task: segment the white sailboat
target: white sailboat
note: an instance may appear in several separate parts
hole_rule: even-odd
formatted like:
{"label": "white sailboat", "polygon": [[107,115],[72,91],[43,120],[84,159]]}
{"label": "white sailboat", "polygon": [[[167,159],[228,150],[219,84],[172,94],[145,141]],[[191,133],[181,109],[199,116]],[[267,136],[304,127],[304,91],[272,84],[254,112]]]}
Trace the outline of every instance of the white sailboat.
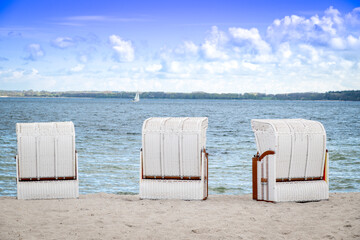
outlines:
{"label": "white sailboat", "polygon": [[139,92],[137,92],[133,100],[131,101],[134,102],[139,102],[140,101]]}

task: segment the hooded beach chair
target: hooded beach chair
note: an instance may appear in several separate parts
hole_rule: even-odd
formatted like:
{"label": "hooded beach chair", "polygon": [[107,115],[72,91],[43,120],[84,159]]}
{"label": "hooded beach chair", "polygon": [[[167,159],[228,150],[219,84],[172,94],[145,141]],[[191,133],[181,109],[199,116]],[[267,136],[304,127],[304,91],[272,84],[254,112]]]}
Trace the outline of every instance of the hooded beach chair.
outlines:
{"label": "hooded beach chair", "polygon": [[250,122],[255,135],[258,154],[253,159],[253,199],[274,202],[295,201],[300,202],[324,200],[329,198],[328,169],[328,157],[326,147],[326,133],[324,127],[320,122],[301,119],[255,119]]}
{"label": "hooded beach chair", "polygon": [[61,198],[78,198],[78,184],[77,155],[75,148],[75,130],[72,122],[49,122],[45,123],[16,123],[17,141],[18,147],[16,159],[17,171],[17,199],[38,199]]}
{"label": "hooded beach chair", "polygon": [[140,198],[145,199],[173,199],[196,200],[205,200],[208,195],[208,160],[206,150],[206,132],[208,125],[208,119],[204,117],[200,118],[150,118],[144,121],[142,131],[142,147],[140,159]]}

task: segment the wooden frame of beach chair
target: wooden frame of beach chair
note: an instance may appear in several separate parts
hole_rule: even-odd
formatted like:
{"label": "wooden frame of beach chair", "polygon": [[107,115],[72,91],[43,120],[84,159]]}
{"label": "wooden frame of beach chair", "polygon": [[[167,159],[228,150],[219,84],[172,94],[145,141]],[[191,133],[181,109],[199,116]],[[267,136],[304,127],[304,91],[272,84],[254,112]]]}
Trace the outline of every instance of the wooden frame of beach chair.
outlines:
{"label": "wooden frame of beach chair", "polygon": [[142,132],[142,148],[140,154],[140,192],[139,194],[141,199],[173,199],[196,200],[205,200],[208,195],[208,155],[206,152],[206,131],[208,124],[208,118],[150,118],[144,121]]}
{"label": "wooden frame of beach chair", "polygon": [[329,191],[328,168],[329,157],[326,148],[326,133],[324,127],[320,122],[301,119],[255,119],[250,122],[255,135],[258,153],[252,158],[253,186],[253,199],[274,202],[296,201],[300,202],[324,200],[329,198]]}
{"label": "wooden frame of beach chair", "polygon": [[46,122],[42,123],[17,123],[16,126],[18,148],[16,158],[17,182],[17,199],[40,199],[63,198],[76,198],[79,196],[78,181],[78,160],[77,153],[75,149],[75,131],[73,122]]}

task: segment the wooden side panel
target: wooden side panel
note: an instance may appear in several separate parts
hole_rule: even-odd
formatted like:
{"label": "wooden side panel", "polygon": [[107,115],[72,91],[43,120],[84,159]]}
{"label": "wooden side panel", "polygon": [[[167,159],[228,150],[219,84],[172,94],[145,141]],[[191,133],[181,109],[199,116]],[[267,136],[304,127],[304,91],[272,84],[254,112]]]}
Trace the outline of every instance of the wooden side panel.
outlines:
{"label": "wooden side panel", "polygon": [[258,161],[258,157],[253,157],[252,160],[252,185],[253,199],[256,200],[258,199],[258,191],[257,184],[258,186],[257,180],[258,176],[257,178],[257,172],[258,168],[257,165]]}

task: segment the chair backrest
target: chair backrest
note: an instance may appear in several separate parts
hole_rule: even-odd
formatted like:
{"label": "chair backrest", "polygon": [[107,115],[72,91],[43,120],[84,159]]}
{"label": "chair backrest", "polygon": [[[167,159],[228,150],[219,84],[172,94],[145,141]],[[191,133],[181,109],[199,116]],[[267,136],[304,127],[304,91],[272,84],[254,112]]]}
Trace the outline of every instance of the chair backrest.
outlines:
{"label": "chair backrest", "polygon": [[251,121],[252,128],[255,134],[258,152],[261,154],[268,150],[275,150],[276,178],[292,179],[301,178],[312,178],[323,177],[326,148],[326,133],[322,124],[316,121],[301,119],[255,119]]}
{"label": "chair backrest", "polygon": [[201,151],[206,145],[206,131],[208,124],[208,119],[204,117],[201,118],[150,118],[144,121],[142,132],[143,164],[143,176],[148,177],[173,177],[186,178],[201,177]]}
{"label": "chair backrest", "polygon": [[75,133],[74,124],[71,122],[47,122],[45,123],[17,123],[16,126],[18,149],[18,176],[19,180],[40,180],[44,179],[48,180],[55,179],[72,179],[76,178],[76,173],[75,138]]}

